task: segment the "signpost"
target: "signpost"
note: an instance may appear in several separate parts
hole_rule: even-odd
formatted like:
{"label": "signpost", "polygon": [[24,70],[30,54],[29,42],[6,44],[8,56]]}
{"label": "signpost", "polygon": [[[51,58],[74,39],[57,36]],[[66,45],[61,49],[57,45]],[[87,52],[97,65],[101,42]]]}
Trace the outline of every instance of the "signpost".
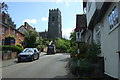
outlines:
{"label": "signpost", "polygon": [[75,30],[76,32],[76,41],[78,44],[78,57],[77,55],[78,59],[78,76],[79,78],[79,74],[80,62],[79,57],[80,59],[79,55],[80,57],[80,48],[81,36],[81,27],[79,26],[77,26]]}

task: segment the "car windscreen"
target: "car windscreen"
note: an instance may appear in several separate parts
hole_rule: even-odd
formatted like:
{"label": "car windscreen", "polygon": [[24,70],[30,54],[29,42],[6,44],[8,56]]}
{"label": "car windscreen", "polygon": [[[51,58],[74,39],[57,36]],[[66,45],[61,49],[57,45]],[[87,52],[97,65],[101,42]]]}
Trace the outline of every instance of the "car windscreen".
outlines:
{"label": "car windscreen", "polygon": [[27,49],[22,52],[35,52],[31,49]]}

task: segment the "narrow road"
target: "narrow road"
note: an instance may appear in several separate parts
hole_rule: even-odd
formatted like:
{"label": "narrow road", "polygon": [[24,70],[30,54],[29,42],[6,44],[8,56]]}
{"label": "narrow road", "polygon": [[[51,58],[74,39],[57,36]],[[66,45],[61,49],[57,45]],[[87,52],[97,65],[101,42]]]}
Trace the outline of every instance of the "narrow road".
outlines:
{"label": "narrow road", "polygon": [[32,62],[25,62],[17,63],[13,65],[7,67],[3,67],[2,70],[2,77],[5,78],[67,78],[67,72],[65,67],[66,67],[69,57],[69,55],[67,54],[56,54],[54,55],[46,55],[39,58],[39,60],[36,60]]}

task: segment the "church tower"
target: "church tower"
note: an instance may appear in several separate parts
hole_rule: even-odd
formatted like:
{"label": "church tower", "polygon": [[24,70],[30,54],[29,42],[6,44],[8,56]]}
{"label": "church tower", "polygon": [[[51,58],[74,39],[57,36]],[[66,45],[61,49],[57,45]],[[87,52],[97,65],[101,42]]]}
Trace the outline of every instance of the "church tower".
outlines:
{"label": "church tower", "polygon": [[57,38],[62,38],[62,30],[61,17],[61,13],[59,9],[58,8],[56,9],[51,9],[53,10],[49,9],[49,15],[48,28],[48,38],[52,40],[55,40]]}

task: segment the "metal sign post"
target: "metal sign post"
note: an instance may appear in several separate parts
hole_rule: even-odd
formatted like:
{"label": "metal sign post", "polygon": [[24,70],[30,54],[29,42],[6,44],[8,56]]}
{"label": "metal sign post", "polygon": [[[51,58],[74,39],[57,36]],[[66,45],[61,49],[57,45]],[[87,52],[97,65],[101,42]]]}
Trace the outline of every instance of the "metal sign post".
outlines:
{"label": "metal sign post", "polygon": [[77,25],[75,29],[76,33],[76,41],[78,44],[78,51],[77,55],[78,53],[77,59],[78,57],[78,78],[79,76],[79,72],[80,68],[79,70],[80,66],[80,47],[81,37],[81,33],[82,27],[79,25]]}
{"label": "metal sign post", "polygon": [[77,59],[78,57],[78,76],[79,78],[79,74],[80,62],[79,55],[80,57],[80,46],[81,38],[81,34],[80,29],[77,33],[76,31],[76,41],[78,44],[78,51],[77,55],[78,53]]}

